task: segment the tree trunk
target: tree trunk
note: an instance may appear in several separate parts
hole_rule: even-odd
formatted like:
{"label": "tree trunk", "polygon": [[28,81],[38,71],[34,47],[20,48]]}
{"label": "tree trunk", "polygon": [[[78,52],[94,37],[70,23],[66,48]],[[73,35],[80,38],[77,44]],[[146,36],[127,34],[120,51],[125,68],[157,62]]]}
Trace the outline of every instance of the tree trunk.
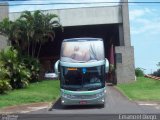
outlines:
{"label": "tree trunk", "polygon": [[27,37],[28,45],[28,58],[30,55],[30,47],[29,36],[27,34],[28,39]]}
{"label": "tree trunk", "polygon": [[33,55],[36,56],[36,52],[37,42],[35,42],[34,51],[33,50]]}
{"label": "tree trunk", "polygon": [[41,42],[38,50],[37,58],[38,60],[40,52],[41,50],[42,44]]}
{"label": "tree trunk", "polygon": [[34,41],[32,41],[32,59],[34,56]]}

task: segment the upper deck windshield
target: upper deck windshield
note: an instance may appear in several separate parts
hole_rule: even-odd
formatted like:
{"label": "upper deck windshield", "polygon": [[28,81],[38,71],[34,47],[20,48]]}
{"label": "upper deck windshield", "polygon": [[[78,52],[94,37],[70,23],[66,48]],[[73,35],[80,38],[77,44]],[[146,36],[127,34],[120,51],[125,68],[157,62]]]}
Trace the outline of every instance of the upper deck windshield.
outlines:
{"label": "upper deck windshield", "polygon": [[104,48],[103,41],[100,39],[86,39],[88,38],[84,39],[85,38],[81,39],[76,39],[64,40],[62,44],[61,51],[61,61],[66,62],[86,62],[97,61],[104,60]]}

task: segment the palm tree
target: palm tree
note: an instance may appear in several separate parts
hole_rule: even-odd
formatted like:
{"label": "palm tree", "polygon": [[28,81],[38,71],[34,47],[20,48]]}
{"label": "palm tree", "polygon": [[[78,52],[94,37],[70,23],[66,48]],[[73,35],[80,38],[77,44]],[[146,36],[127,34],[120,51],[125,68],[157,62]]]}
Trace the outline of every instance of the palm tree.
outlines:
{"label": "palm tree", "polygon": [[11,42],[10,43],[10,39],[14,38],[13,37],[13,22],[8,19],[10,18],[4,18],[6,19],[2,19],[4,20],[0,22],[0,35],[2,35],[8,38],[7,44],[8,42],[9,46]]}
{"label": "palm tree", "polygon": [[7,37],[8,39],[8,45],[12,45],[11,44],[15,47],[21,50],[22,50],[22,49],[24,45],[24,41],[22,45],[21,43],[22,43],[21,39],[24,38],[25,38],[25,33],[24,35],[25,31],[25,27],[24,26],[26,25],[25,21],[23,22],[18,19],[17,20],[13,22],[11,21],[7,18],[6,18],[1,22],[0,23],[0,34]]}
{"label": "palm tree", "polygon": [[[19,19],[22,23],[25,22],[26,24],[24,25],[27,25],[23,28],[25,28],[25,32],[27,41],[27,53],[29,57],[30,53],[31,42],[33,42],[33,39],[32,41],[34,34],[34,18],[30,11],[24,11],[21,15]],[[33,46],[32,49],[31,51],[33,51]]]}
{"label": "palm tree", "polygon": [[[55,28],[60,27],[61,27],[58,16],[55,14],[45,14],[38,10],[33,13],[32,13],[28,11],[23,12],[21,16],[20,17],[21,20],[26,20],[29,28],[27,31],[28,41],[28,47],[30,43],[32,47],[31,53],[32,57],[36,57],[38,58],[40,53],[41,47],[44,43],[48,41],[49,39],[54,40],[55,36],[55,31],[54,33]],[[38,50],[37,52],[35,51]]]}
{"label": "palm tree", "polygon": [[28,29],[27,22],[23,20],[17,19],[14,23],[15,29],[14,27],[14,31],[16,31],[16,33],[14,35],[14,42],[13,40],[12,45],[18,49],[18,50],[22,52],[23,51],[27,48],[28,44],[27,39],[27,34],[26,34]]}
{"label": "palm tree", "polygon": [[43,14],[42,15],[42,23],[43,23],[41,27],[43,28],[41,29],[43,34],[42,35],[40,38],[40,41],[38,41],[39,43],[39,47],[37,55],[38,58],[39,56],[39,55],[41,48],[42,44],[43,44],[49,40],[53,41],[55,37],[55,31],[54,31],[57,27],[61,27],[61,25],[60,25],[58,16],[54,14],[45,14],[47,15]]}
{"label": "palm tree", "polygon": [[48,41],[48,40],[52,40],[53,41],[55,37],[55,29],[60,27],[61,28],[62,28],[59,21],[60,21],[57,15],[55,14],[45,14],[42,12],[38,10],[36,11],[33,12],[33,13],[29,11],[24,11],[21,15],[17,20],[13,22],[6,18],[1,22],[0,23],[0,34],[8,37],[8,42],[9,44],[14,43],[13,46],[17,48],[21,51],[23,51],[27,49],[27,54],[28,56],[37,57],[38,59],[41,49],[42,45]]}

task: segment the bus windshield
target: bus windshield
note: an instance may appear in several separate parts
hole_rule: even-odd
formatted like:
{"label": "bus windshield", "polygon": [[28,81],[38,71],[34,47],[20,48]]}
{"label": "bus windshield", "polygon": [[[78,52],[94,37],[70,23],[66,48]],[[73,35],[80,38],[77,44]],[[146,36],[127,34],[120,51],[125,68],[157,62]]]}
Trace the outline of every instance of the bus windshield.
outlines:
{"label": "bus windshield", "polygon": [[105,75],[104,71],[105,71],[104,65],[95,67],[81,68],[75,68],[63,67],[62,65],[61,72],[61,88],[63,89],[75,91],[84,91],[82,90],[86,91],[99,89],[104,87],[105,85]]}
{"label": "bus windshield", "polygon": [[103,41],[101,40],[97,40],[97,39],[90,41],[86,39],[87,40],[83,40],[67,41],[63,41],[61,49],[61,61],[64,62],[72,62],[70,63],[77,62],[90,62],[104,60],[104,48]]}

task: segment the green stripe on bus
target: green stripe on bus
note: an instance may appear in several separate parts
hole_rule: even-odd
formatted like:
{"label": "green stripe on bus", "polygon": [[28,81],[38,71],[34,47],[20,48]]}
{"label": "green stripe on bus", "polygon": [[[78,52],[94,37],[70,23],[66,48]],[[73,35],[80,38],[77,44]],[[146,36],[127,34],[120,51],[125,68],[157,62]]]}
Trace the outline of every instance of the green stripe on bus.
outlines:
{"label": "green stripe on bus", "polygon": [[102,89],[91,91],[72,91],[61,89],[62,92],[66,94],[70,94],[81,95],[91,95],[101,92],[105,90],[105,88],[102,88]]}

